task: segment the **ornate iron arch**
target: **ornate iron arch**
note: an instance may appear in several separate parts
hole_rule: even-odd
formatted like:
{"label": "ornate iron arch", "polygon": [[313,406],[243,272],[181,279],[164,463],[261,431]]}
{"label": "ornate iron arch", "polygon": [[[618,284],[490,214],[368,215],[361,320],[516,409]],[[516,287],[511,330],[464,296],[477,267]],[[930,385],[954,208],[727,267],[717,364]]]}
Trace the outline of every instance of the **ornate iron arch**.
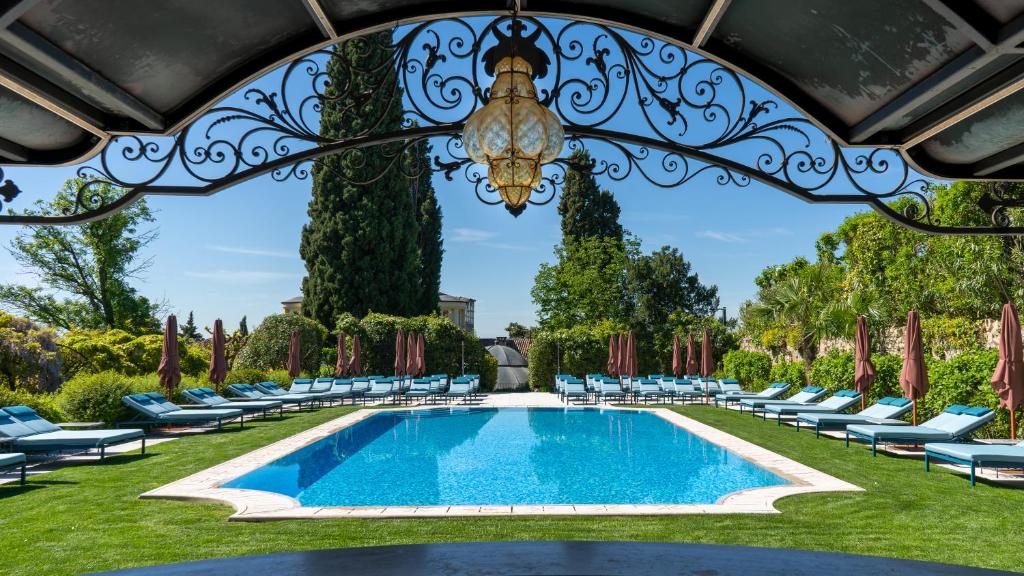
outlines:
{"label": "ornate iron arch", "polygon": [[[329,155],[343,155],[356,164],[369,153],[387,159],[388,170],[401,170],[408,179],[418,178],[427,170],[468,181],[481,201],[494,205],[502,202],[486,180],[486,167],[472,163],[462,149],[460,134],[467,117],[487,100],[488,77],[481,56],[492,47],[516,34],[530,35],[532,46],[550,56],[550,66],[536,72],[542,103],[554,111],[565,127],[567,150],[586,148],[594,159],[587,166],[571,166],[567,155],[549,165],[532,204],[546,204],[554,198],[570,166],[614,182],[637,177],[661,188],[678,188],[697,181],[743,187],[756,180],[812,203],[865,204],[904,226],[932,234],[1023,234],[1024,227],[1013,226],[1006,209],[1021,207],[1019,200],[993,194],[980,205],[991,217],[992,227],[950,227],[935,221],[927,180],[915,173],[895,148],[844,147],[810,121],[728,67],[667,42],[591,22],[517,16],[438,19],[397,28],[385,47],[381,34],[350,39],[357,48],[377,41],[394,54],[387,67],[374,70],[345,69],[345,73],[381,76],[381,82],[362,98],[384,97],[402,102],[402,126],[383,129],[382,117],[367,119],[368,129],[342,139],[323,138],[319,132],[319,115],[326,101],[353,96],[353,86],[333,85],[326,69],[333,50],[325,49],[303,56],[225,100],[172,137],[128,135],[114,137],[95,161],[80,167],[77,174],[85,181],[64,213],[11,212],[0,215],[0,224],[76,224],[104,217],[147,195],[204,196],[267,173],[276,181],[309,179],[314,163]],[[411,166],[402,161],[408,151],[427,142],[434,148],[429,166]],[[121,191],[116,199],[96,193],[98,187],[112,185]],[[0,191],[9,204],[18,194],[9,180]],[[371,185],[380,175],[353,185]],[[892,200],[910,198],[895,209]],[[390,98],[398,86],[402,98]]]}

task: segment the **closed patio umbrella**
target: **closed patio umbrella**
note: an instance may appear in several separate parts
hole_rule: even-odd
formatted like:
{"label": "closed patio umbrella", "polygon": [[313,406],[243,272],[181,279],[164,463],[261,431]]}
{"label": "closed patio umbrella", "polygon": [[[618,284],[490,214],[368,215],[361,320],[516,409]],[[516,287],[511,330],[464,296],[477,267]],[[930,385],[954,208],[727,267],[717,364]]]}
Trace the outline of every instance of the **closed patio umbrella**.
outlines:
{"label": "closed patio umbrella", "polygon": [[[704,329],[701,354],[701,377],[710,377],[715,369],[710,332],[708,329]],[[710,403],[710,386],[705,385],[706,397],[706,403]]]}
{"label": "closed patio umbrella", "polygon": [[922,342],[919,315],[915,310],[911,310],[908,314],[904,345],[903,365],[899,381],[905,396],[913,401],[912,423],[916,426],[917,406],[917,400],[925,396],[929,387],[927,371],[923,356]]}
{"label": "closed patio umbrella", "polygon": [[348,370],[348,366],[346,348],[346,338],[344,333],[339,331],[337,339],[337,359],[335,369],[335,377],[338,378],[345,376]]}
{"label": "closed patio umbrella", "polygon": [[856,324],[855,349],[855,375],[854,382],[855,388],[861,395],[861,410],[865,410],[865,400],[873,382],[876,377],[876,371],[871,359],[870,339],[868,334],[865,316],[858,316]]}
{"label": "closed patio umbrella", "polygon": [[679,335],[675,334],[673,337],[672,360],[672,372],[675,377],[680,378],[683,367],[683,362]]}
{"label": "closed patio umbrella", "polygon": [[1010,427],[1011,439],[1016,439],[1015,411],[1024,401],[1024,343],[1022,339],[1020,322],[1015,306],[1011,303],[1006,303],[1002,310],[999,346],[999,360],[991,380],[992,387],[1000,398],[1000,405],[1008,410],[1010,415]]}
{"label": "closed patio umbrella", "polygon": [[180,361],[178,346],[176,316],[172,314],[167,317],[162,347],[161,359],[157,369],[161,386],[169,397],[181,382]]}
{"label": "closed patio umbrella", "polygon": [[410,331],[407,335],[406,354],[406,366],[405,375],[410,376],[415,375],[417,367],[417,341],[416,334]]}
{"label": "closed patio umbrella", "polygon": [[426,373],[425,352],[425,338],[422,333],[417,334],[416,357],[417,362],[416,371],[417,376],[421,377]]}
{"label": "closed patio umbrella", "polygon": [[631,377],[636,376],[638,372],[638,367],[635,332],[631,329],[628,333],[627,342],[627,375]]}
{"label": "closed patio umbrella", "polygon": [[613,376],[617,376],[619,372],[618,367],[618,360],[617,339],[616,335],[612,335],[609,337],[608,358],[606,367],[609,375]]}
{"label": "closed patio umbrella", "polygon": [[286,367],[290,378],[298,378],[301,372],[301,345],[299,336],[299,332],[296,330],[291,333]]}
{"label": "closed patio umbrella", "polygon": [[396,334],[395,346],[394,375],[398,377],[403,375],[405,368],[405,338],[402,330],[399,328]]}
{"label": "closed patio umbrella", "polygon": [[619,333],[617,341],[617,349],[618,359],[616,367],[620,377],[625,376],[628,368],[628,336],[624,333]]}
{"label": "closed patio umbrella", "polygon": [[359,334],[353,335],[352,350],[352,355],[348,367],[349,374],[355,376],[360,376],[362,371],[361,366],[361,346]]}
{"label": "closed patio umbrella", "polygon": [[225,339],[222,320],[216,319],[214,325],[212,339],[211,356],[210,367],[208,373],[208,380],[219,390],[220,385],[225,381],[227,368],[226,364],[225,349]]}
{"label": "closed patio umbrella", "polygon": [[695,342],[692,333],[688,333],[687,338],[687,350],[686,371],[686,375],[693,375],[697,374],[699,367],[697,360]]}

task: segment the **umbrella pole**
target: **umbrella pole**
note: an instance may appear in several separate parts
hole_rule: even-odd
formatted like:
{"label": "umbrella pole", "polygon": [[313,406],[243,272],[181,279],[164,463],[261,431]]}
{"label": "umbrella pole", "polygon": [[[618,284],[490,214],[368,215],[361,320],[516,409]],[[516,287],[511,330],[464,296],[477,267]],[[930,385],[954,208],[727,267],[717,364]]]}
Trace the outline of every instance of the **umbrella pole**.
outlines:
{"label": "umbrella pole", "polygon": [[913,408],[912,413],[912,425],[916,426],[917,424],[917,404],[916,399],[912,399]]}
{"label": "umbrella pole", "polygon": [[1010,434],[1012,440],[1016,440],[1016,435],[1015,414],[1015,410],[1010,410]]}

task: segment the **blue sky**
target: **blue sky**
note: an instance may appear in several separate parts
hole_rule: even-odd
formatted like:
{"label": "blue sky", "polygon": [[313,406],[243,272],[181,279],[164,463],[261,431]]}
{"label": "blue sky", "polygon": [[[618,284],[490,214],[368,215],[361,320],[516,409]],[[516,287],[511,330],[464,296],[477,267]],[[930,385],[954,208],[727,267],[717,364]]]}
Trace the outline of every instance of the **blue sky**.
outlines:
{"label": "blue sky", "polygon": [[[281,183],[264,176],[207,198],[151,197],[147,202],[157,212],[159,235],[143,256],[152,257],[152,267],[135,285],[150,299],[166,302],[169,310],[183,317],[193,310],[200,326],[210,326],[218,316],[231,328],[246,314],[251,328],[265,316],[280,311],[280,301],[298,295],[305,268],[297,252],[311,187],[310,181],[291,180]],[[620,182],[600,181],[613,191],[622,208],[622,224],[642,240],[645,252],[667,245],[679,248],[705,283],[715,284],[731,317],[737,313],[739,304],[754,295],[753,278],[767,265],[785,262],[799,255],[813,257],[815,239],[823,232],[834,229],[844,217],[867,208],[808,204],[756,182],[746,187],[719,186],[708,173],[676,189],[660,189],[635,176]],[[434,177],[444,216],[445,255],[442,278],[442,291],[476,299],[476,331],[483,337],[502,335],[508,322],[535,323],[535,310],[529,294],[539,264],[553,260],[552,251],[561,234],[555,204],[531,206],[517,220],[500,207],[481,204],[467,182]],[[37,198],[49,198],[65,179],[74,176],[74,168],[12,168],[5,171],[26,192],[10,208],[22,208]],[[6,251],[0,251],[0,282],[34,283]],[[768,97],[764,90],[748,84],[722,97],[740,102]],[[620,129],[637,124],[639,116],[626,110],[605,127]],[[7,247],[19,228],[0,225],[0,245]],[[756,150],[738,148],[732,151],[756,158]],[[270,77],[255,84],[276,90]],[[699,124],[687,134],[700,140]],[[787,117],[791,113],[783,107],[777,114]],[[237,93],[226,102],[239,102]]]}

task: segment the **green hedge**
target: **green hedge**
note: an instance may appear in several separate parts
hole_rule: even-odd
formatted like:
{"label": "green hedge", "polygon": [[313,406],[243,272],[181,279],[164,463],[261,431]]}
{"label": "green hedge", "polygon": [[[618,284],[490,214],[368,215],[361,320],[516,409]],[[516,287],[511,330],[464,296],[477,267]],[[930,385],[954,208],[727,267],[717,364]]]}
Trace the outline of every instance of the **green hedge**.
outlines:
{"label": "green hedge", "polygon": [[[93,373],[111,371],[129,375],[140,375],[155,372],[161,358],[163,334],[149,334],[136,336],[122,330],[113,329],[104,331],[98,330],[75,330],[67,332],[59,340],[63,375],[67,380],[81,373]],[[190,342],[179,336],[179,355],[182,374],[199,377],[208,371],[210,351],[201,344]]]}
{"label": "green hedge", "polygon": [[327,337],[327,330],[316,321],[297,314],[278,314],[266,317],[250,335],[245,346],[240,352],[232,368],[244,368],[266,370],[274,370],[286,368],[290,344],[290,336],[293,331],[299,332],[302,371],[309,373],[317,373],[321,362],[320,358],[323,345]]}
{"label": "green hedge", "polygon": [[722,376],[726,378],[733,378],[739,381],[744,388],[750,390],[761,390],[771,383],[770,379],[772,366],[771,356],[763,352],[740,350],[733,350],[726,353],[723,358]]}
{"label": "green hedge", "polygon": [[808,379],[810,383],[823,387],[833,392],[854,387],[854,355],[849,352],[831,352],[825,355],[817,357],[812,364]]}
{"label": "green hedge", "polygon": [[806,376],[803,363],[799,362],[779,361],[772,365],[769,378],[773,382],[785,382],[791,384],[794,390],[802,387],[806,385]]}
{"label": "green hedge", "polygon": [[31,407],[44,418],[55,423],[65,420],[64,414],[58,402],[58,395],[51,393],[34,393],[24,390],[11,390],[0,386],[0,407],[20,405]]}
{"label": "green hedge", "polygon": [[[126,420],[135,415],[132,411],[123,405],[121,398],[128,394],[160,391],[159,376],[155,373],[131,376],[111,371],[106,371],[101,373],[79,374],[65,383],[57,397],[57,405],[66,418],[76,421],[101,421],[109,425]],[[180,393],[180,389],[200,387],[209,385],[205,380],[187,375],[183,376],[177,392],[171,400],[178,403],[185,402]]]}
{"label": "green hedge", "polygon": [[611,335],[619,333],[622,329],[610,323],[606,322],[595,325],[577,325],[570,329],[551,331],[537,331],[532,338],[529,351],[529,384],[532,389],[547,390],[552,387],[559,363],[557,356],[560,349],[561,357],[561,372],[570,374],[607,373],[608,342]]}

